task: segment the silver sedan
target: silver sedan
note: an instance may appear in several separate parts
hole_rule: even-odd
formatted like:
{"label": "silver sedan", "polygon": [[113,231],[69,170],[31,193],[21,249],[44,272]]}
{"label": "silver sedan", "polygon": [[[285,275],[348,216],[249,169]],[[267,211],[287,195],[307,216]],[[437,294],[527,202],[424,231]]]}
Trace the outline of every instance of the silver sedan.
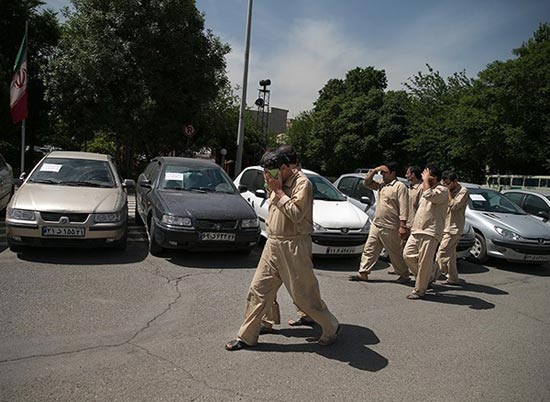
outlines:
{"label": "silver sedan", "polygon": [[540,264],[550,261],[550,227],[528,214],[517,205],[501,194],[492,190],[481,188],[475,185],[467,185],[470,192],[470,197],[466,213],[466,220],[473,226],[475,233],[475,243],[470,252],[476,262],[482,263],[491,257],[517,262],[536,263]]}

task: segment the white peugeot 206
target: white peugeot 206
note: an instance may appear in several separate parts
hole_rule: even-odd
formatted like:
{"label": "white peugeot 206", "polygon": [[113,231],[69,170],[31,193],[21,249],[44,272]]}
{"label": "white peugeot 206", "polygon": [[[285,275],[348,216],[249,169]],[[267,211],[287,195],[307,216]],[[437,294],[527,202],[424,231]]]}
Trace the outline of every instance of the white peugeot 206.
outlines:
{"label": "white peugeot 206", "polygon": [[[361,254],[368,236],[370,225],[368,216],[361,210],[348,201],[346,196],[339,191],[324,177],[310,170],[302,169],[312,184],[314,197],[313,216],[312,251],[314,255],[335,256],[353,256]],[[266,219],[268,212],[269,200],[264,186],[263,169],[259,166],[253,166],[245,169],[234,181],[244,199],[253,207],[260,220],[261,235],[267,239]]]}

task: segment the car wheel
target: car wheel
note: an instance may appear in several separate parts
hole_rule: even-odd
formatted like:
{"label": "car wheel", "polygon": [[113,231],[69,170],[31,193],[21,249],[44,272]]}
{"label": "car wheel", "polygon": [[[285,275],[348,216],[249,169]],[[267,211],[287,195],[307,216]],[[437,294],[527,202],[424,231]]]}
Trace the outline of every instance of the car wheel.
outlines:
{"label": "car wheel", "polygon": [[156,241],[155,234],[155,225],[152,218],[151,217],[149,228],[149,251],[151,255],[155,256],[159,256],[161,255],[163,251],[163,247]]}
{"label": "car wheel", "polygon": [[386,249],[384,248],[383,247],[380,253],[379,258],[380,259],[383,261],[388,262],[390,261],[389,255]]}
{"label": "car wheel", "polygon": [[474,262],[481,264],[485,263],[488,259],[487,253],[486,242],[485,238],[481,234],[476,232],[475,237],[474,245],[470,248],[470,255],[469,259]]}
{"label": "car wheel", "polygon": [[136,224],[141,226],[144,225],[144,222],[139,213],[136,206],[135,215],[135,220]]}
{"label": "car wheel", "polygon": [[7,241],[10,251],[14,252],[15,253],[21,252],[23,248],[19,245],[16,245],[10,242],[9,238],[8,237]]}
{"label": "car wheel", "polygon": [[126,231],[123,236],[122,238],[115,242],[114,248],[118,249],[119,250],[124,250],[127,248],[128,232],[129,231]]}

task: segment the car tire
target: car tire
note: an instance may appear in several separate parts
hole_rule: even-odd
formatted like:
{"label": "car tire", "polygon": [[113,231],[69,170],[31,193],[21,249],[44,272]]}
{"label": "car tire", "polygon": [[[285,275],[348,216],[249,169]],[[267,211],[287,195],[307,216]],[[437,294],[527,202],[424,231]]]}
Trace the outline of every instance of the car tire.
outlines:
{"label": "car tire", "polygon": [[8,246],[10,250],[11,251],[15,253],[21,252],[23,248],[19,245],[16,245],[10,242],[9,237],[7,240]]}
{"label": "car tire", "polygon": [[127,248],[128,232],[127,230],[126,230],[123,236],[123,237],[115,242],[114,248],[118,250],[124,250]]}
{"label": "car tire", "polygon": [[381,260],[386,262],[390,262],[389,254],[385,248],[383,248],[380,253],[379,258]]}
{"label": "car tire", "polygon": [[485,238],[480,233],[476,232],[475,235],[475,240],[474,244],[470,249],[470,255],[468,258],[469,260],[479,264],[486,263],[489,258],[487,255],[487,251],[486,242]]}
{"label": "car tire", "polygon": [[144,224],[144,222],[139,213],[136,206],[135,215],[135,221],[137,225],[143,226]]}
{"label": "car tire", "polygon": [[155,235],[155,225],[152,218],[151,217],[149,228],[149,251],[151,255],[156,256],[161,256],[162,253],[164,249],[156,240]]}

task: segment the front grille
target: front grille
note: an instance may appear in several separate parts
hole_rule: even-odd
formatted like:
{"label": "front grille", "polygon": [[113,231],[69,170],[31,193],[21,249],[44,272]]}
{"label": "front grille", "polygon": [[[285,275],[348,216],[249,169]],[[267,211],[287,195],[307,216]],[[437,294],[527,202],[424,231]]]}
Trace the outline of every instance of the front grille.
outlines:
{"label": "front grille", "polygon": [[58,222],[62,216],[68,217],[69,221],[74,223],[76,222],[81,223],[86,221],[89,215],[90,214],[84,213],[58,213],[44,212],[40,212],[41,218],[45,221],[54,222]]}
{"label": "front grille", "polygon": [[220,231],[233,230],[237,229],[237,222],[239,221],[233,220],[220,221],[216,220],[197,220],[196,226],[198,230]]}
{"label": "front grille", "polygon": [[320,234],[316,233],[312,235],[312,239],[314,243],[323,246],[338,246],[342,247],[351,246],[357,246],[365,244],[368,236],[367,234]]}

